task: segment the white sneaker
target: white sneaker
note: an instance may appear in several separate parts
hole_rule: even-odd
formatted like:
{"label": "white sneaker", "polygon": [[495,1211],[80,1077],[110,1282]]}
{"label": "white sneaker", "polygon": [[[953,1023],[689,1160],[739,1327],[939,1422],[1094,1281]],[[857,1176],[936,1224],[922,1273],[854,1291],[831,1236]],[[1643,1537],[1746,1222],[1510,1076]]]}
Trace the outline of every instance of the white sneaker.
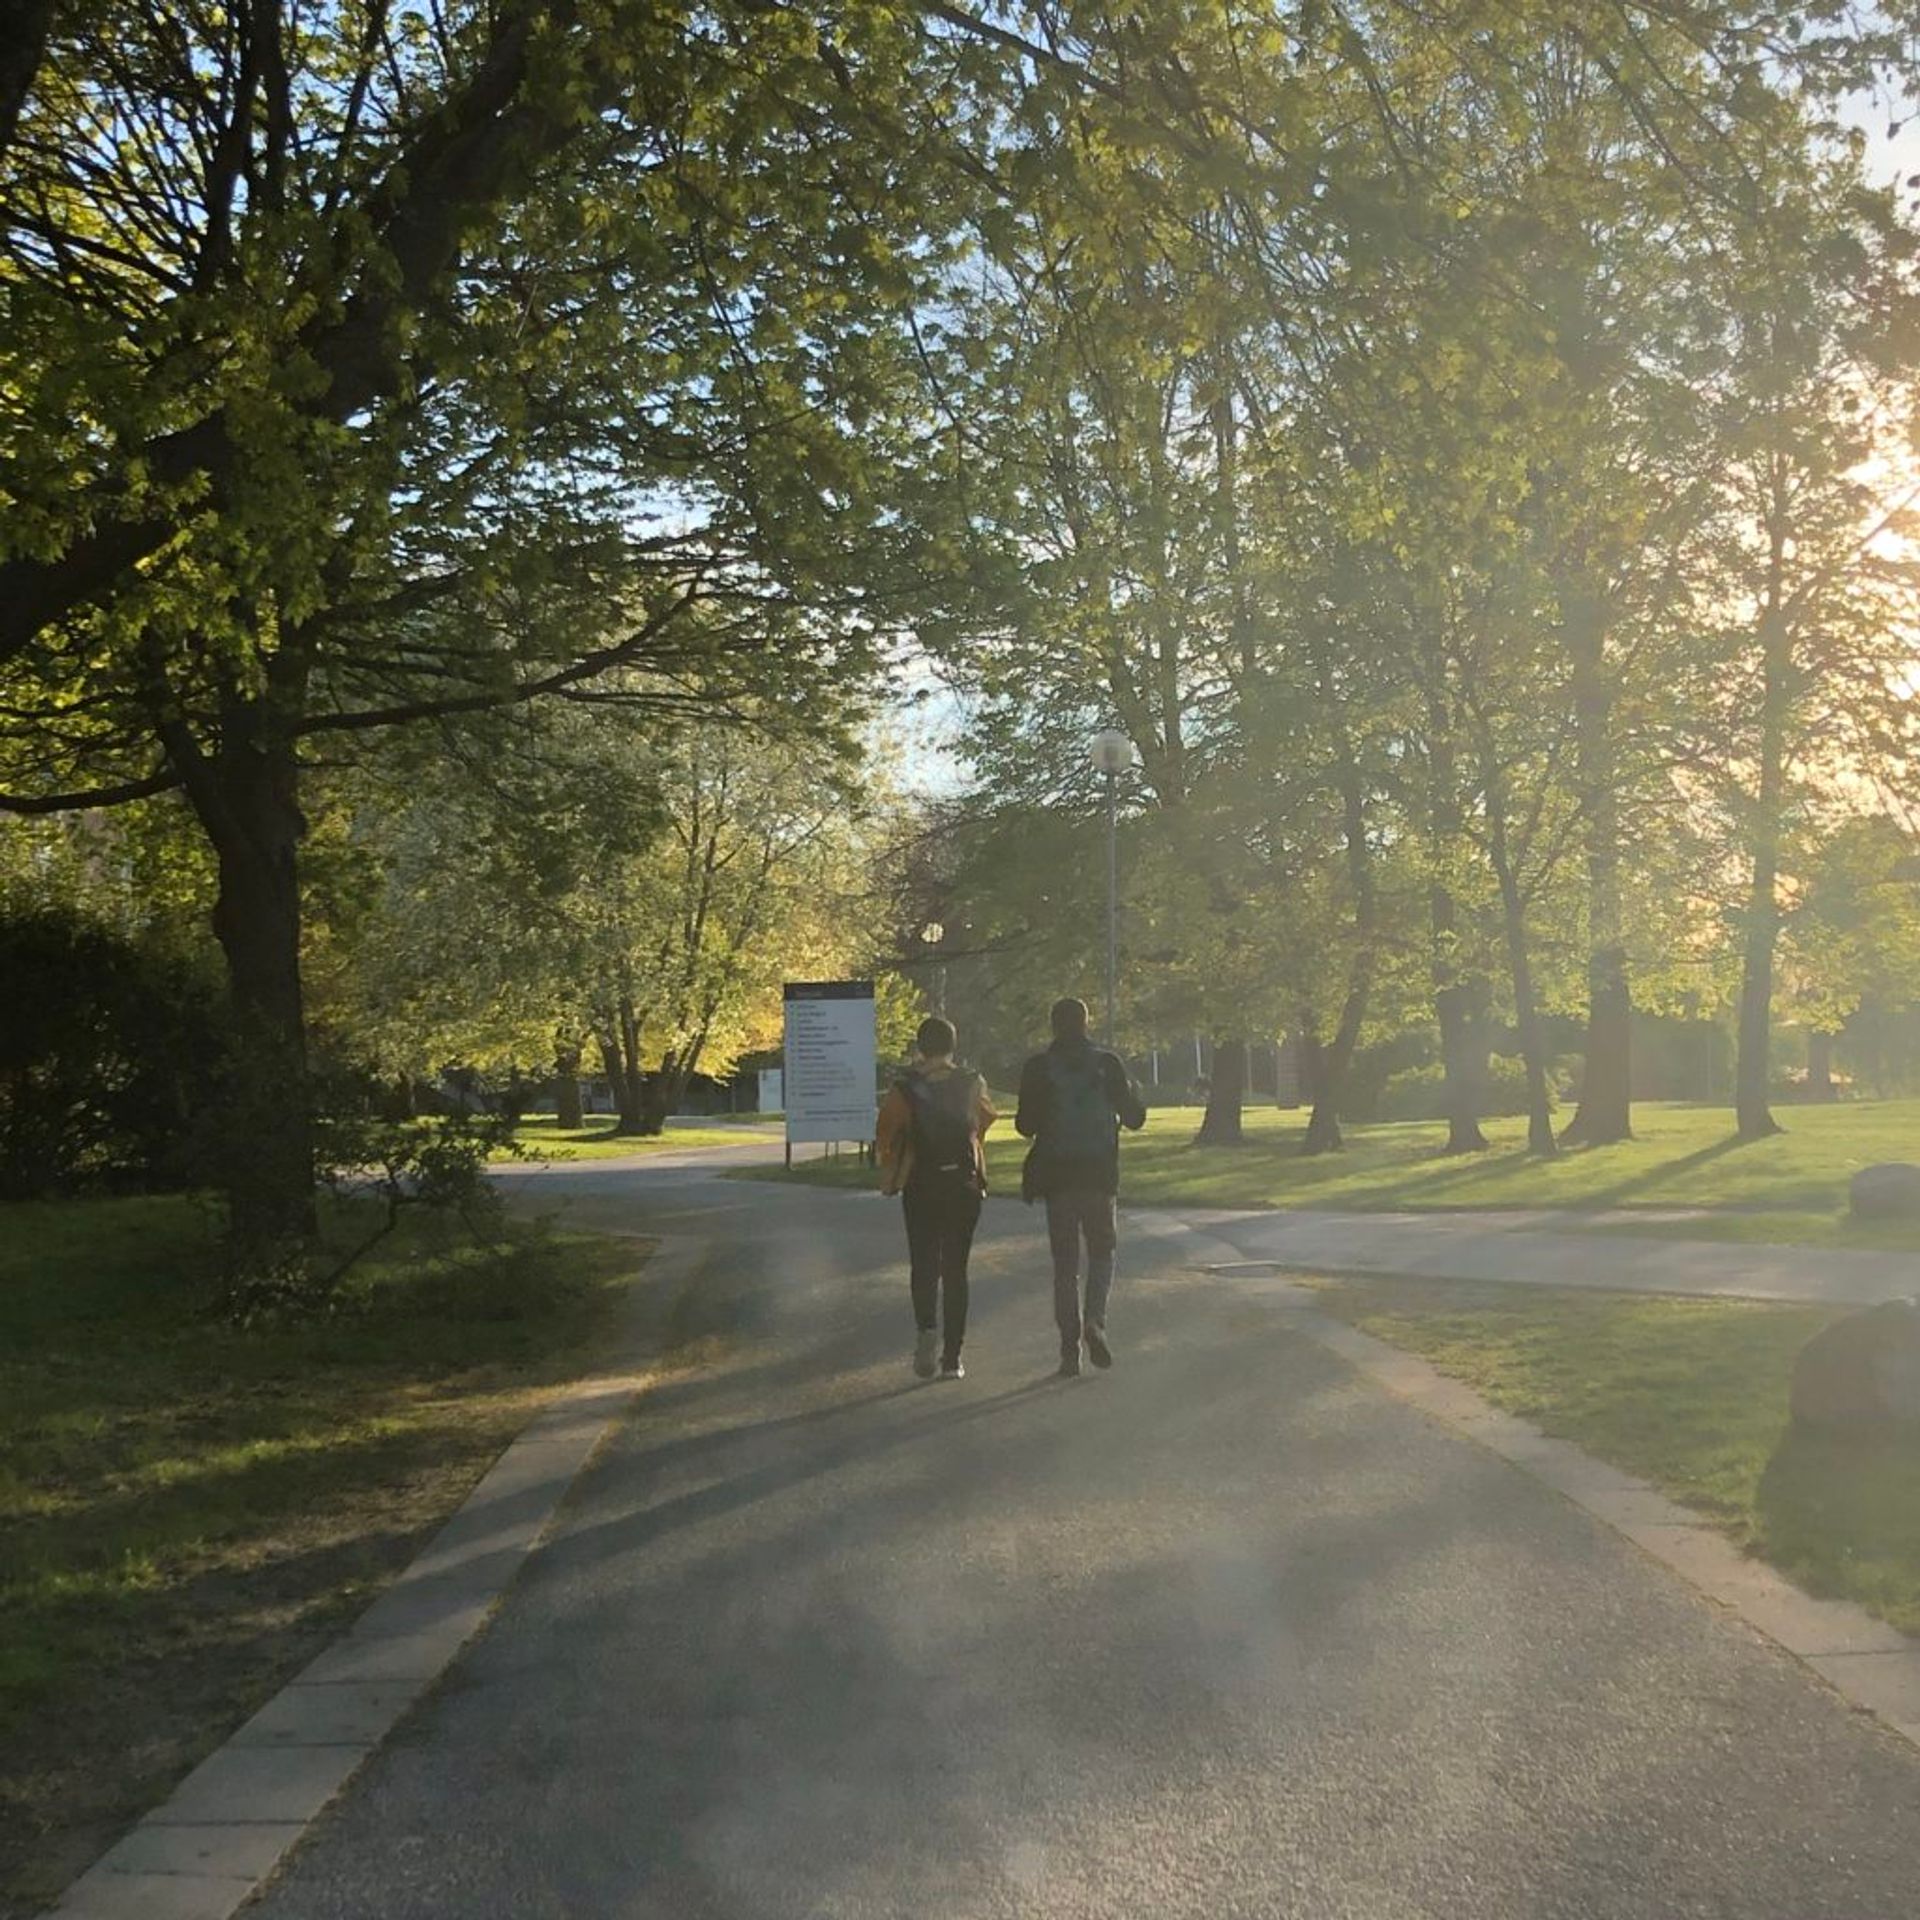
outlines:
{"label": "white sneaker", "polygon": [[921,1379],[932,1379],[937,1370],[939,1339],[937,1328],[918,1331],[913,1364],[914,1373]]}

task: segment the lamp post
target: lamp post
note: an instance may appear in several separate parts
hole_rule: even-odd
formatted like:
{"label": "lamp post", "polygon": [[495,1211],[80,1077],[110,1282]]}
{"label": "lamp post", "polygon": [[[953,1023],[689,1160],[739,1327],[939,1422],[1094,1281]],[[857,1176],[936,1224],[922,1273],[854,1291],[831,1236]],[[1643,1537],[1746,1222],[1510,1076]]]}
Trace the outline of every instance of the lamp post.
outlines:
{"label": "lamp post", "polygon": [[1134,750],[1129,736],[1117,730],[1107,728],[1095,734],[1089,748],[1092,764],[1105,780],[1108,835],[1108,915],[1106,969],[1106,1009],[1105,1030],[1107,1046],[1114,1048],[1116,1037],[1118,874],[1117,849],[1117,787],[1119,775],[1134,764]]}
{"label": "lamp post", "polygon": [[[946,1010],[946,967],[944,959],[940,959],[935,969],[935,1013],[944,1017]],[[930,921],[920,930],[920,939],[927,948],[937,950],[944,937],[946,929],[939,921]]]}

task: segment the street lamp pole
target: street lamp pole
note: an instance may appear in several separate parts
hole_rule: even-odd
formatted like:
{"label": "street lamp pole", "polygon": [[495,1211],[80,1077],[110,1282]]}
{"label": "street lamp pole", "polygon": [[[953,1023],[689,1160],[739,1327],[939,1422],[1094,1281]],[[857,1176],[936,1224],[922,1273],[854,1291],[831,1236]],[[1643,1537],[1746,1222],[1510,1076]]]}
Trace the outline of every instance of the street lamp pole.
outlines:
{"label": "street lamp pole", "polygon": [[1108,891],[1105,1030],[1108,1049],[1114,1048],[1116,1031],[1118,886],[1117,837],[1117,773],[1109,769],[1105,774],[1108,854]]}
{"label": "street lamp pole", "polygon": [[[947,968],[944,957],[937,957],[935,969],[935,1001],[934,1012],[944,1018],[946,1011]],[[920,937],[924,945],[937,953],[946,931],[945,925],[938,922],[930,922],[922,928]]]}
{"label": "street lamp pole", "polygon": [[1117,1025],[1118,869],[1117,842],[1117,792],[1119,775],[1133,764],[1134,755],[1131,740],[1118,730],[1105,730],[1095,735],[1090,747],[1094,767],[1104,776],[1106,793],[1108,870],[1105,1033],[1108,1048],[1116,1046]]}

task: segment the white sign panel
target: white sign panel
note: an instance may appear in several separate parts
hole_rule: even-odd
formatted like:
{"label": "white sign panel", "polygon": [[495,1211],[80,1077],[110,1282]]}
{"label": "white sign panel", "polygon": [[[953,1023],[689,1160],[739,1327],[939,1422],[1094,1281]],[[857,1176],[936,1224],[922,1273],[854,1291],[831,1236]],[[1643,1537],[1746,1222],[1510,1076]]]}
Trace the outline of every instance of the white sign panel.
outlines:
{"label": "white sign panel", "polygon": [[847,982],[786,983],[785,990],[784,1098],[787,1142],[863,1142],[873,1138],[876,1109],[876,1042],[873,982]]}
{"label": "white sign panel", "polygon": [[758,1084],[756,1111],[762,1114],[774,1114],[784,1110],[783,1072],[779,1069],[760,1069],[757,1078]]}

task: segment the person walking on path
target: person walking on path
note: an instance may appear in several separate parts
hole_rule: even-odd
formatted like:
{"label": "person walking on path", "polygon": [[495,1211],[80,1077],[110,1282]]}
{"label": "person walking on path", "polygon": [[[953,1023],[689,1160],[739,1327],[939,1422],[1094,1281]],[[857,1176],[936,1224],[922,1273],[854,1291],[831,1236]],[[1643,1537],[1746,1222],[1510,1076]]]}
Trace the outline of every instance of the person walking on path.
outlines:
{"label": "person walking on path", "polygon": [[979,1074],[955,1062],[956,1034],[951,1022],[936,1016],[924,1020],[917,1032],[915,1062],[887,1093],[876,1122],[876,1154],[884,1170],[883,1192],[901,1195],[909,1248],[911,1296],[917,1329],[913,1371],[924,1380],[938,1375],[944,1381],[964,1378],[962,1354],[968,1311],[968,1261],[986,1187],[983,1137],[997,1116]]}
{"label": "person walking on path", "polygon": [[[1018,1134],[1034,1142],[1023,1176],[1023,1198],[1045,1198],[1053,1267],[1055,1315],[1060,1337],[1060,1375],[1079,1375],[1081,1339],[1094,1366],[1106,1369],[1113,1361],[1105,1326],[1117,1245],[1118,1142],[1121,1125],[1136,1131],[1145,1123],[1145,1106],[1116,1054],[1096,1047],[1088,1035],[1088,1009],[1078,998],[1059,1000],[1051,1010],[1052,1042],[1046,1051],[1029,1058],[1022,1072],[1015,1123]],[[1084,1308],[1079,1283],[1082,1241],[1086,1255]]]}

